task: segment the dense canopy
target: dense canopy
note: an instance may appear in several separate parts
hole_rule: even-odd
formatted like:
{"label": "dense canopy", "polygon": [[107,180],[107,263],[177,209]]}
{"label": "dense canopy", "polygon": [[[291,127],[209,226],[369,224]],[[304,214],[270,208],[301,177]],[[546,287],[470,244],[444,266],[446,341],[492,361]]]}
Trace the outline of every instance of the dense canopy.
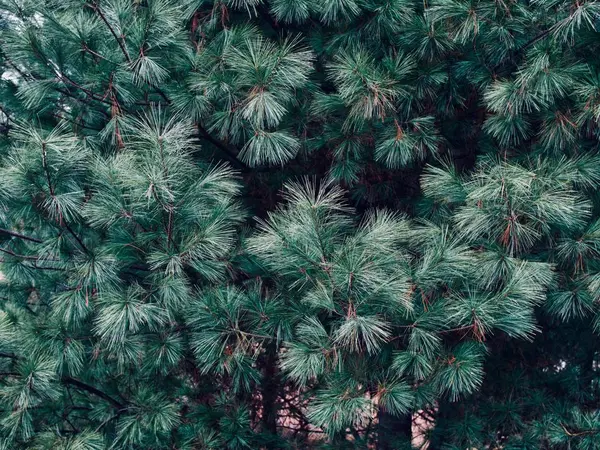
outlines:
{"label": "dense canopy", "polygon": [[75,450],[325,449],[534,450],[600,450],[600,58],[600,1],[577,0],[0,0],[0,449]]}

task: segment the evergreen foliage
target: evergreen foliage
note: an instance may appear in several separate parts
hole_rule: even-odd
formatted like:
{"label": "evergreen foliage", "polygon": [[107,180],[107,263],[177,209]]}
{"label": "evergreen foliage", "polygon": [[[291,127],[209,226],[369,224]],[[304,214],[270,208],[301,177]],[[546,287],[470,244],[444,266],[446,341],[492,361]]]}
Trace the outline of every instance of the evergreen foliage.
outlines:
{"label": "evergreen foliage", "polygon": [[593,0],[59,0],[0,0],[0,449],[96,450],[357,448],[408,449],[420,446],[414,422],[429,422],[424,442],[428,449],[600,450],[600,215],[600,63],[600,4]]}

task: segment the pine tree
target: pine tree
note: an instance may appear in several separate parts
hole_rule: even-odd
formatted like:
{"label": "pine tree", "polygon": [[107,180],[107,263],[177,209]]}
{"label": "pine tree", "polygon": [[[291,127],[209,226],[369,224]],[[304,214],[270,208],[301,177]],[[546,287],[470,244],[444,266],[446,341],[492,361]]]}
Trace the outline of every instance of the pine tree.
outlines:
{"label": "pine tree", "polygon": [[594,1],[424,0],[0,0],[0,449],[157,449],[416,448],[416,419],[428,423],[424,442],[428,449],[600,449],[599,350],[600,314],[600,152],[600,66],[597,62],[600,4]]}

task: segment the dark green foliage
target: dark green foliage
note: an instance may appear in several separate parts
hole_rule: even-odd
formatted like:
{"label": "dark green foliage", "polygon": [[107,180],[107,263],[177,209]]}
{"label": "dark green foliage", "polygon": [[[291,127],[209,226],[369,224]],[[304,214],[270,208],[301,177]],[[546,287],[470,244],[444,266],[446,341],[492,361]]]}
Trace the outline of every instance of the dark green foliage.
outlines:
{"label": "dark green foliage", "polygon": [[[599,3],[593,1],[301,0],[0,0],[0,449],[172,449],[413,448],[424,441],[431,449],[600,449],[599,349],[600,315],[600,152]],[[422,442],[410,425],[417,419],[430,423]]]}

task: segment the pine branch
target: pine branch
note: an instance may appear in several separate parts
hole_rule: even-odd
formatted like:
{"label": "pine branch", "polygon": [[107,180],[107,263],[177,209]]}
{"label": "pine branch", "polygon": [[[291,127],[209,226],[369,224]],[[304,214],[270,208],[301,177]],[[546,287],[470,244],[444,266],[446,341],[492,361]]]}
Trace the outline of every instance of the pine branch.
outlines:
{"label": "pine branch", "polygon": [[572,437],[578,437],[582,436],[600,434],[600,429],[596,430],[596,429],[585,430],[577,432],[572,431],[574,432],[568,430],[565,426],[565,425],[561,424],[561,426],[567,436]]}
{"label": "pine branch", "polygon": [[64,377],[62,380],[63,383],[69,384],[99,397],[105,400],[118,409],[121,410],[126,408],[126,405],[123,404],[104,392],[98,389],[79,380],[75,379],[71,377]]}
{"label": "pine branch", "polygon": [[[211,136],[209,132],[199,123],[197,123],[198,130],[199,130],[203,138],[209,141],[223,152],[226,159],[230,161],[235,167],[243,171],[249,171],[249,167],[237,158],[237,157],[225,144]],[[169,105],[172,103],[170,99],[166,94],[161,88],[157,86],[151,85],[157,92],[165,101]],[[145,105],[150,105],[150,102],[145,102]]]}
{"label": "pine branch", "polygon": [[[58,77],[63,80],[75,87],[81,90],[91,98],[94,100],[104,103],[108,105],[113,105],[110,101],[88,89],[82,86],[60,71],[56,70],[55,72]],[[65,91],[60,91],[63,92]]]}
{"label": "pine branch", "polygon": [[85,245],[81,239],[72,229],[65,221],[64,226],[71,235],[75,238],[79,245],[87,254],[92,254],[89,250]]}
{"label": "pine branch", "polygon": [[62,268],[48,267],[43,267],[39,266],[36,264],[32,265],[34,266],[26,266],[28,267],[36,270],[40,270],[59,271],[65,271],[67,270]]}
{"label": "pine branch", "polygon": [[[55,192],[51,180],[50,173],[48,169],[47,164],[46,143],[42,141],[42,164],[46,177],[50,194],[53,197],[55,197]],[[85,245],[81,239],[72,229],[66,221],[61,220],[61,223],[58,225],[63,227],[73,236],[85,253],[91,254],[89,250]]]}
{"label": "pine branch", "polygon": [[[518,57],[522,53],[528,48],[547,36],[549,34],[552,32],[552,28],[549,28],[535,36],[518,49],[516,51],[511,57],[514,58]],[[505,58],[493,67],[492,72],[495,73],[509,58]]]}
{"label": "pine branch", "polygon": [[160,87],[150,84],[150,86],[154,88],[160,96],[164,99],[168,106],[169,105],[172,103],[172,102],[168,96],[166,94]]}
{"label": "pine branch", "polygon": [[24,259],[28,260],[32,260],[37,261],[39,258],[35,256],[20,255],[10,250],[2,248],[0,248],[0,252],[2,252],[10,255],[16,258]]}
{"label": "pine branch", "polygon": [[20,69],[3,51],[2,56],[15,71],[24,79],[26,79],[30,77],[31,76],[27,74]]}
{"label": "pine branch", "polygon": [[[47,59],[47,58],[36,51],[36,55],[44,62],[44,64],[52,68],[52,69],[59,78],[64,80],[84,91],[91,99],[110,105],[108,101],[89,90],[81,86],[70,78],[58,71],[56,69]],[[15,63],[6,58],[10,66],[14,68],[24,79],[43,80],[43,78],[32,73],[28,74],[19,69]],[[54,87],[54,90],[78,101],[82,101],[81,99],[73,95],[73,94],[58,87]],[[106,115],[105,111],[99,110],[102,113]]]}
{"label": "pine branch", "polygon": [[76,126],[98,132],[103,130],[103,128],[95,128],[76,121],[56,113],[52,113],[52,116],[60,120],[63,120],[67,122],[71,123]]}
{"label": "pine branch", "polygon": [[124,40],[124,35],[119,38],[114,29],[110,24],[102,11],[100,7],[97,3],[88,4],[89,8],[90,7],[98,14],[101,19],[106,25],[109,30],[117,42],[120,48],[128,63],[132,66],[132,61],[126,48]]}
{"label": "pine branch", "polygon": [[43,243],[43,241],[39,239],[28,236],[12,231],[6,229],[0,228],[0,234],[4,234],[8,235],[33,242],[39,243]]}
{"label": "pine branch", "polygon": [[[53,88],[58,92],[64,95],[77,101],[87,105],[89,103],[88,102],[63,89],[57,87]],[[102,99],[95,98],[91,97],[88,96],[88,99],[99,101],[99,102],[110,105],[110,103]],[[110,117],[106,111],[99,109],[95,110],[101,113],[108,119],[110,119]]]}
{"label": "pine branch", "polygon": [[115,65],[119,64],[90,49],[85,42],[83,43],[82,44],[83,50],[96,57]]}
{"label": "pine branch", "polygon": [[[11,118],[7,110],[2,106],[0,106],[0,112],[6,116],[7,122],[12,122],[14,123],[14,119]],[[6,124],[8,127],[8,123]]]}
{"label": "pine branch", "polygon": [[[153,188],[153,192],[157,201],[161,204],[162,207],[168,211],[168,215],[166,231],[167,235],[167,245],[172,244],[175,249],[179,252],[178,245],[174,242],[172,234],[173,228],[173,220],[174,207],[173,202],[169,202],[169,204],[164,207],[157,194]],[[165,161],[164,154],[164,147],[162,138],[159,138],[159,142],[161,163],[164,178],[168,180],[169,172]],[[167,182],[167,189],[171,192],[171,187],[169,182]]]}

